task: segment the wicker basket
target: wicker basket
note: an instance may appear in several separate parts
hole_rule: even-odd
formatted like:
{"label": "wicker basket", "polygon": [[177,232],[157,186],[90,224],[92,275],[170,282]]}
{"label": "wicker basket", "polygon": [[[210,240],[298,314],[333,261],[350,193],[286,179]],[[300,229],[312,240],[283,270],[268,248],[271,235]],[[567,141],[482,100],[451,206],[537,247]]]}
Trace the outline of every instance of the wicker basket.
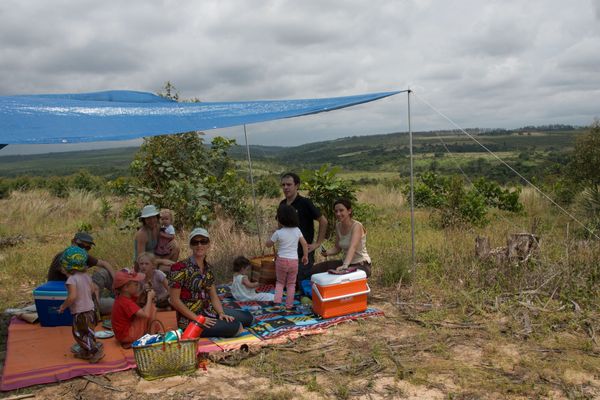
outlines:
{"label": "wicker basket", "polygon": [[[152,380],[170,376],[188,374],[193,373],[197,368],[197,359],[196,355],[198,338],[181,340],[179,339],[175,342],[165,342],[165,341],[144,346],[134,347],[133,351],[139,373],[145,380]],[[160,324],[163,333],[166,333],[164,326],[160,321],[154,320],[151,325],[156,322]]]}

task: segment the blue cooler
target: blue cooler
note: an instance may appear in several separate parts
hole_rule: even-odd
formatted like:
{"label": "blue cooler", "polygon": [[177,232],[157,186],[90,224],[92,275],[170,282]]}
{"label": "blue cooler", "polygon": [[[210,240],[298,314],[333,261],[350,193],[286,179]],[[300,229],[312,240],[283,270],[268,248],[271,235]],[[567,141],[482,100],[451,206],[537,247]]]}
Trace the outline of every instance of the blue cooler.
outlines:
{"label": "blue cooler", "polygon": [[43,326],[72,326],[72,316],[68,308],[66,309],[63,314],[59,314],[58,311],[61,305],[67,297],[67,289],[64,281],[49,281],[40,286],[33,291],[33,295],[40,323]]}

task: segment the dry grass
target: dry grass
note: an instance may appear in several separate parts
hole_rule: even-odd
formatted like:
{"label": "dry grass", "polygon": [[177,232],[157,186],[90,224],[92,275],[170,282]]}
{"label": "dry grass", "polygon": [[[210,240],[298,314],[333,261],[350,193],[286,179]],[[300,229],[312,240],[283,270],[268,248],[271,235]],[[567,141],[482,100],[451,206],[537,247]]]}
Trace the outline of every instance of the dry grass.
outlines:
{"label": "dry grass", "polygon": [[[430,225],[428,211],[416,210],[417,265],[411,270],[410,215],[399,191],[380,185],[368,187],[359,194],[359,200],[375,205],[376,217],[365,224],[368,230],[368,249],[374,261],[371,302],[384,309],[388,317],[341,326],[330,335],[307,338],[297,344],[304,352],[288,351],[284,348],[262,352],[240,364],[244,374],[271,382],[247,393],[250,398],[289,398],[292,392],[300,398],[396,398],[418,393],[417,397],[446,398],[526,398],[530,397],[589,398],[600,395],[598,372],[600,368],[597,262],[600,257],[599,244],[566,238],[566,218],[550,209],[543,199],[530,191],[522,192],[526,211],[520,216],[495,211],[487,228],[460,230],[438,230]],[[0,249],[0,309],[31,302],[31,290],[45,280],[47,268],[54,254],[63,249],[81,224],[90,224],[98,245],[92,253],[119,267],[130,265],[133,254],[133,231],[120,232],[117,214],[124,200],[112,197],[113,215],[106,220],[102,217],[100,201],[91,194],[74,192],[66,199],[54,198],[42,190],[24,193],[14,192],[9,199],[1,200],[0,237],[25,235],[24,243]],[[228,219],[220,217],[209,228],[212,240],[211,259],[220,282],[230,279],[231,260],[238,255],[254,256],[262,252],[256,234],[241,231]],[[534,224],[541,239],[541,250],[528,265],[496,265],[479,261],[474,257],[474,241],[477,234],[489,236],[493,246],[503,245],[510,233],[530,230]],[[260,200],[262,241],[276,227],[273,217],[277,200]],[[186,252],[187,230],[177,237],[184,256]],[[275,384],[280,390],[276,392],[270,390]]]}

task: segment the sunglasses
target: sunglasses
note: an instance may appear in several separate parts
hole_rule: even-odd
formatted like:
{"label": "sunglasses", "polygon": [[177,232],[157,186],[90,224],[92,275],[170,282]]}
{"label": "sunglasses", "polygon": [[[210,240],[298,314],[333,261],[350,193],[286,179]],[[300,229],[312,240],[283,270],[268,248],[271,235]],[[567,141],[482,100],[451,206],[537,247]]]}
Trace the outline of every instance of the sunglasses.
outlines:
{"label": "sunglasses", "polygon": [[191,246],[204,245],[206,245],[210,243],[210,240],[208,239],[200,239],[198,240],[191,240],[190,243]]}
{"label": "sunglasses", "polygon": [[91,250],[92,246],[82,243],[77,243],[77,247],[81,248],[87,251]]}

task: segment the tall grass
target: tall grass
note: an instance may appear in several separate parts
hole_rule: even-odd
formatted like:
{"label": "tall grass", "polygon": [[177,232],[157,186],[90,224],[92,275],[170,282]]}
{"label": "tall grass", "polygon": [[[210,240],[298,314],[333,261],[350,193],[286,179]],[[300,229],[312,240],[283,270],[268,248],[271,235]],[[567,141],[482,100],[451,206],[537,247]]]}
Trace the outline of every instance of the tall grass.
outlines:
{"label": "tall grass", "polygon": [[[429,211],[416,209],[416,265],[411,264],[410,212],[399,190],[382,185],[366,186],[358,195],[359,202],[373,204],[372,218],[363,221],[367,230],[367,248],[373,260],[373,285],[394,286],[401,280],[419,292],[438,296],[442,301],[450,299],[462,290],[486,292],[489,300],[500,294],[539,289],[583,304],[596,304],[600,274],[597,262],[600,258],[600,250],[597,242],[575,240],[567,231],[568,218],[548,205],[545,199],[530,190],[524,190],[521,197],[526,209],[519,215],[498,211],[490,213],[490,223],[486,228],[440,230],[429,224]],[[113,215],[106,220],[101,214],[101,201],[92,194],[74,191],[65,199],[60,199],[41,191],[13,192],[8,199],[0,200],[0,236],[5,237],[21,234],[27,239],[20,245],[0,249],[0,308],[31,301],[31,289],[45,281],[48,265],[55,254],[66,247],[81,224],[91,226],[97,245],[91,252],[94,256],[107,260],[116,267],[131,267],[133,255],[133,231],[121,231],[117,215],[124,202],[121,198],[109,198]],[[231,278],[231,262],[236,255],[254,256],[266,251],[259,244],[256,221],[252,223],[249,231],[241,230],[228,218],[220,215],[208,228],[211,234],[211,252],[208,259],[214,266],[218,281],[225,282]],[[531,230],[534,225],[541,240],[541,248],[533,260],[525,265],[497,265],[476,259],[474,248],[476,235],[488,236],[493,246],[505,245],[508,234]],[[259,203],[259,225],[262,244],[275,228],[274,216],[277,199],[262,199]],[[182,258],[188,254],[187,231],[181,231],[177,236]]]}

